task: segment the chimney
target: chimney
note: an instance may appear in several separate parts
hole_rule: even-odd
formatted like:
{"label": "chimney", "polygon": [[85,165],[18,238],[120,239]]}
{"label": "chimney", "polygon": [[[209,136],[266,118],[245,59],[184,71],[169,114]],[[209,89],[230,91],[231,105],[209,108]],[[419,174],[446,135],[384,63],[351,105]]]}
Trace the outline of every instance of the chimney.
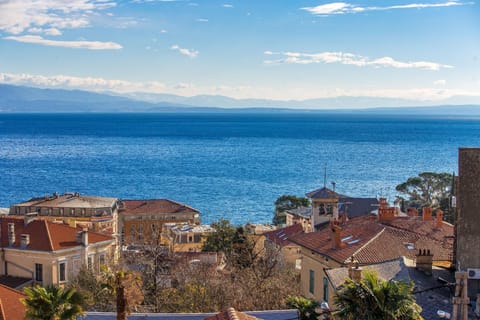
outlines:
{"label": "chimney", "polygon": [[355,282],[360,282],[362,277],[362,269],[363,268],[359,267],[358,260],[357,262],[354,258],[354,256],[352,256],[348,268],[348,277],[351,279]]}
{"label": "chimney", "polygon": [[395,207],[384,207],[380,206],[378,210],[378,218],[380,222],[390,222],[394,220],[396,211]]}
{"label": "chimney", "polygon": [[422,220],[425,221],[431,221],[433,220],[432,215],[432,208],[430,207],[424,207],[422,210]]}
{"label": "chimney", "polygon": [[332,241],[332,249],[341,248],[343,244],[341,240],[341,234],[342,228],[338,225],[339,223],[338,221],[334,220],[331,221]]}
{"label": "chimney", "polygon": [[84,247],[88,246],[88,230],[87,228],[83,228],[82,231],[77,232],[76,237],[76,242],[83,245]]}
{"label": "chimney", "polygon": [[30,235],[28,234],[21,234],[21,241],[20,246],[23,250],[24,249],[29,245],[30,241]]}
{"label": "chimney", "polygon": [[409,207],[408,209],[407,207],[407,215],[410,217],[417,217],[418,215],[418,211],[417,209],[413,207]]}
{"label": "chimney", "polygon": [[416,269],[423,271],[424,273],[428,275],[432,275],[433,253],[432,255],[429,249],[427,250],[423,249],[423,250],[419,249],[418,253],[416,255]]}
{"label": "chimney", "polygon": [[13,246],[13,245],[15,242],[15,224],[13,223],[8,223],[8,238],[9,246]]}
{"label": "chimney", "polygon": [[444,214],[442,210],[438,209],[436,212],[436,228],[438,229],[442,229],[443,223],[443,216]]}
{"label": "chimney", "polygon": [[386,198],[380,198],[379,201],[379,206],[380,208],[384,208],[388,207],[388,203]]}

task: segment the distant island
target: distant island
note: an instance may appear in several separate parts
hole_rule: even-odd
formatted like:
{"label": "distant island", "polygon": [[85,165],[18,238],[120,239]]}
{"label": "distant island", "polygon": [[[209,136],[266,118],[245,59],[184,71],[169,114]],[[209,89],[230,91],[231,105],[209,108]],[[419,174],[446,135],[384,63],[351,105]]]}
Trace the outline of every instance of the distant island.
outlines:
{"label": "distant island", "polygon": [[[0,84],[0,113],[101,113],[134,112],[144,113],[179,112],[227,112],[231,113],[246,112],[308,112],[323,113],[327,112],[369,114],[402,114],[460,116],[480,116],[480,101],[474,97],[457,97],[439,101],[424,101],[406,100],[390,98],[356,97],[343,96],[343,97],[285,101],[260,99],[235,99],[223,96],[203,95],[188,97],[164,94],[133,93],[122,95],[114,93],[101,93],[77,90],[49,89]],[[452,103],[452,101],[462,101],[461,105]]]}

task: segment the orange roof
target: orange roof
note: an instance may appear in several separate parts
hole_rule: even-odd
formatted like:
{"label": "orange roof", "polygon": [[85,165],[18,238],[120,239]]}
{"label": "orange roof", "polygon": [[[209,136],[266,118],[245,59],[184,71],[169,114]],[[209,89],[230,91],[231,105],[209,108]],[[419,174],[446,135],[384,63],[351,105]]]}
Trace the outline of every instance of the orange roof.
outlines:
{"label": "orange roof", "polygon": [[380,223],[375,215],[369,215],[352,219],[341,226],[342,247],[333,249],[331,230],[327,227],[317,232],[296,235],[291,240],[305,248],[330,258],[340,263],[345,263],[353,254],[360,264],[372,264],[394,259],[403,256],[414,258],[419,249],[430,249],[433,255],[434,260],[451,261],[453,250],[453,228],[449,223],[444,223],[442,229],[435,229],[435,221],[423,221],[418,217],[398,217],[390,223]]}
{"label": "orange roof", "polygon": [[166,199],[154,199],[150,200],[121,200],[120,212],[127,215],[142,214],[153,214],[176,213],[182,213],[186,212],[199,213],[199,211],[191,207],[181,203]]}
{"label": "orange roof", "polygon": [[228,309],[213,316],[208,317],[203,320],[258,320],[259,318],[252,316],[246,314],[241,312],[236,311],[234,308],[228,308]]}
{"label": "orange roof", "polygon": [[283,247],[292,244],[290,240],[290,238],[298,234],[303,233],[303,229],[301,224],[295,224],[293,225],[264,233],[263,235],[270,241],[281,247]]}
{"label": "orange roof", "polygon": [[21,292],[0,284],[0,320],[21,320],[25,319],[25,307],[21,301],[23,299],[27,296]]}
{"label": "orange roof", "polygon": [[[28,245],[24,248],[25,250],[48,251],[53,251],[71,248],[81,245],[76,240],[77,233],[82,229],[72,227],[62,224],[54,223],[49,221],[37,219],[25,224],[25,220],[21,218],[0,217],[0,247],[9,247],[8,228],[8,223],[14,223],[15,235],[15,241],[11,247],[14,248],[21,248],[21,235],[26,233],[30,237]],[[104,234],[88,231],[88,243],[96,243],[106,241],[113,241],[113,237]]]}

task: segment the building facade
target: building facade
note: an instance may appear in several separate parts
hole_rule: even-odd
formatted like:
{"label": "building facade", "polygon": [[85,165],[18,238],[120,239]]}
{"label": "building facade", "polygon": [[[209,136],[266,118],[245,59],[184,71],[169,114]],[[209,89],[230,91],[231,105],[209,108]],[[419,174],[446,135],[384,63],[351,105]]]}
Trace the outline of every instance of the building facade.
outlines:
{"label": "building facade", "polygon": [[456,254],[457,264],[456,266],[458,271],[467,271],[469,274],[468,286],[469,296],[477,299],[476,295],[480,293],[480,214],[480,148],[459,148],[459,173],[457,190],[458,194],[458,202],[456,225],[456,232],[457,236],[456,243]]}
{"label": "building facade", "polygon": [[119,228],[123,245],[139,245],[150,242],[153,240],[157,241],[160,239],[164,224],[169,223],[185,223],[197,225],[200,223],[200,211],[181,203],[166,199],[154,199],[152,200],[123,200],[120,202],[119,215]]}
{"label": "building facade", "polygon": [[75,276],[83,265],[98,271],[100,265],[109,263],[113,256],[115,248],[115,239],[111,236],[91,231],[87,229],[76,228],[42,219],[27,217],[21,218],[4,217],[0,218],[0,243],[2,250],[2,254],[0,258],[0,274],[29,279],[43,286],[50,285],[64,285]]}
{"label": "building facade", "polygon": [[64,193],[62,195],[55,193],[41,197],[33,198],[22,203],[11,205],[9,216],[22,216],[34,214],[44,218],[44,219],[57,222],[62,222],[74,227],[78,226],[85,227],[94,231],[107,233],[116,235],[118,231],[117,221],[118,205],[118,199],[114,198],[82,195],[78,192],[74,193]]}

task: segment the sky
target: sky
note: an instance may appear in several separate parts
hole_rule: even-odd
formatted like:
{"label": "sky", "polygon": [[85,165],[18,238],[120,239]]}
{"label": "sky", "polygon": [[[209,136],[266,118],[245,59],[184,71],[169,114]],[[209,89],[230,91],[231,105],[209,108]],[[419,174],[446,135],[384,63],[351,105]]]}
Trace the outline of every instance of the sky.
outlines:
{"label": "sky", "polygon": [[0,83],[52,88],[60,88],[127,93],[137,92],[171,94],[184,96],[205,95],[221,95],[239,99],[248,98],[286,100],[300,100],[343,96],[427,100],[441,100],[457,96],[480,97],[480,6],[476,1],[422,0],[356,1],[343,2],[277,0],[231,1],[200,0],[0,0]]}

